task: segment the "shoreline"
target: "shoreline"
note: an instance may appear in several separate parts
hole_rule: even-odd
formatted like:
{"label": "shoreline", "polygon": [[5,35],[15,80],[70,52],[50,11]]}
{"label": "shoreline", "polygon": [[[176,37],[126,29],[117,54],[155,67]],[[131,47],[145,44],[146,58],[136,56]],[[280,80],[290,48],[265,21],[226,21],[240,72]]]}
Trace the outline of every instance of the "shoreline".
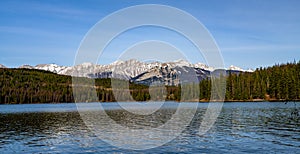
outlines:
{"label": "shoreline", "polygon": [[[260,99],[258,100],[230,100],[220,101],[216,100],[212,101],[203,101],[205,100],[195,101],[190,100],[188,101],[178,101],[166,100],[165,102],[185,103],[216,103],[220,102],[227,103],[253,103],[268,102],[272,103],[273,102],[300,102],[300,98],[299,100],[288,100],[290,101],[282,100],[266,100]],[[76,102],[47,102],[42,103],[36,102],[38,103],[17,103],[5,104],[0,103],[0,105],[17,105],[34,104],[70,104],[74,103],[75,104]],[[119,101],[111,101],[109,102],[78,102],[76,103],[116,103]],[[133,101],[122,101],[122,103],[128,103]],[[138,102],[148,102],[146,101],[135,101]]]}

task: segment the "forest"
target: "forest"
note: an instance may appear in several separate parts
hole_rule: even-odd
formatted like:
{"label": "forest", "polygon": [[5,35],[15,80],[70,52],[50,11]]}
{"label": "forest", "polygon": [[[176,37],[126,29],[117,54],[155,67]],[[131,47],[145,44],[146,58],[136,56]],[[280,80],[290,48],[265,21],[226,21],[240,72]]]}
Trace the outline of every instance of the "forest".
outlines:
{"label": "forest", "polygon": [[[73,92],[73,86],[79,86],[72,84],[72,76],[60,75],[46,71],[27,69],[16,69],[0,68],[0,104],[18,104],[41,103],[52,103],[87,102],[115,102],[118,94],[118,101],[122,98],[122,101],[131,101],[122,89],[118,89],[117,92],[112,90],[111,81],[128,84],[128,81],[113,79],[92,79],[76,77],[74,79],[80,83],[83,83],[80,88],[74,88],[77,90]],[[300,61],[283,64],[278,64],[272,67],[258,68],[253,72],[247,72],[233,73],[229,72],[226,76],[226,86],[225,101],[300,101]],[[164,86],[165,91],[162,92],[162,96],[152,96],[149,86],[132,83],[129,83],[129,91],[125,91],[130,94],[135,101],[143,101],[152,100],[183,101],[192,101],[209,102],[211,95],[211,81],[209,77],[196,84],[194,83],[190,86],[199,86],[200,90],[196,100],[195,99],[187,100],[182,98],[181,85],[177,86]],[[84,86],[84,83],[93,83],[94,86]],[[72,93],[77,94],[75,99]],[[162,88],[157,87],[159,91]],[[121,95],[125,97],[119,97]]]}

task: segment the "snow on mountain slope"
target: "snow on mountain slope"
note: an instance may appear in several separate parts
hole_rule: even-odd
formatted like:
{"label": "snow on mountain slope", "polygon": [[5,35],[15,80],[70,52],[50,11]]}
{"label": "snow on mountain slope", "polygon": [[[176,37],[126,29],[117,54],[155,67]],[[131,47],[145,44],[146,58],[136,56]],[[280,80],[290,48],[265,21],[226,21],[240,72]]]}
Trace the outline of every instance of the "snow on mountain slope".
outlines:
{"label": "snow on mountain slope", "polygon": [[41,64],[37,65],[33,68],[36,69],[48,71],[59,74],[63,74],[66,69],[68,69],[68,67],[66,66],[60,66],[56,64]]}
{"label": "snow on mountain slope", "polygon": [[7,67],[1,64],[0,63],[0,68],[7,68]]}
{"label": "snow on mountain slope", "polygon": [[7,68],[7,67],[1,64],[0,63],[0,68]]}
{"label": "snow on mountain slope", "polygon": [[234,71],[247,72],[253,72],[253,70],[251,69],[245,70],[239,67],[232,65],[227,69],[230,70]]}
{"label": "snow on mountain slope", "polygon": [[249,68],[250,69],[245,70],[245,72],[254,72],[254,70]]}
{"label": "snow on mountain slope", "polygon": [[24,64],[26,65],[22,65],[17,68],[21,68],[30,69],[34,69],[36,68],[30,65]]}
{"label": "snow on mountain slope", "polygon": [[244,70],[236,66],[232,65],[228,68],[228,70],[239,71],[244,71]]}
{"label": "snow on mountain slope", "polygon": [[[133,59],[124,61],[120,60],[107,65],[99,65],[91,63],[85,63],[70,67],[66,66],[60,66],[56,64],[40,64],[35,66],[25,65],[20,66],[19,68],[36,69],[50,71],[58,74],[74,76],[82,77],[97,78],[116,78],[128,80],[139,83],[147,84],[153,82],[154,80],[159,81],[163,81],[167,85],[175,85],[179,84],[179,80],[180,76],[189,74],[187,78],[191,78],[193,73],[197,78],[199,80],[209,77],[210,72],[214,71],[215,69],[204,64],[200,63],[192,64],[185,60],[179,60],[171,62],[155,62],[157,61],[147,63],[143,62]],[[235,66],[231,65],[226,71],[243,72],[253,72],[253,70],[245,70]],[[0,65],[1,68],[6,66]]]}
{"label": "snow on mountain slope", "polygon": [[211,72],[215,70],[213,69],[215,68],[207,66],[206,64],[201,63],[197,63],[193,65],[193,67],[198,68],[209,71],[211,71]]}

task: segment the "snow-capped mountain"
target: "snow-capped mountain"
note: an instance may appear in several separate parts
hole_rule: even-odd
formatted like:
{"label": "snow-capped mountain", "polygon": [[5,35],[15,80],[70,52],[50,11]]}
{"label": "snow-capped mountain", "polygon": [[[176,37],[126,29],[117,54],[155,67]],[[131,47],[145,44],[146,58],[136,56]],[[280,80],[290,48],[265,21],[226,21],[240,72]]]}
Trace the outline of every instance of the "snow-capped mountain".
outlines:
{"label": "snow-capped mountain", "polygon": [[44,70],[59,74],[64,74],[66,71],[67,70],[70,68],[66,66],[60,66],[56,64],[40,64],[38,65],[37,65],[33,68],[35,69]]}
{"label": "snow-capped mountain", "polygon": [[200,63],[195,63],[197,64],[193,64],[193,67],[202,69],[207,70],[211,72],[215,70],[213,69],[215,68],[207,66],[206,64]]}
{"label": "snow-capped mountain", "polygon": [[253,72],[253,70],[251,69],[245,70],[239,67],[232,65],[227,69],[230,70],[234,71],[247,72]]}
{"label": "snow-capped mountain", "polygon": [[1,64],[0,63],[0,68],[6,68],[6,66],[5,66]]}
{"label": "snow-capped mountain", "polygon": [[[214,68],[201,63],[192,64],[184,60],[179,60],[171,62],[148,62],[150,63],[143,62],[133,59],[124,61],[119,60],[107,65],[99,65],[91,63],[85,63],[78,65],[70,67],[66,66],[60,66],[56,64],[40,64],[35,66],[25,65],[20,66],[19,68],[34,69],[49,71],[55,73],[63,75],[67,75],[80,77],[97,78],[115,78],[129,80],[133,82],[149,85],[155,81],[163,83],[166,85],[177,85],[181,82],[190,81],[196,82],[205,78],[209,77],[211,72],[215,70]],[[252,72],[252,70],[245,70],[238,67],[231,65],[226,71],[239,72]],[[6,66],[0,65],[0,68],[2,68]],[[193,81],[196,79],[198,81]]]}
{"label": "snow-capped mountain", "polygon": [[203,69],[186,66],[182,66],[170,65],[167,63],[163,63],[160,65],[152,68],[148,71],[141,74],[133,78],[131,78],[131,81],[137,83],[149,85],[153,83],[154,82],[158,82],[163,83],[166,85],[178,85],[179,83],[188,82],[198,82],[203,79],[209,77],[210,71],[204,70]]}
{"label": "snow-capped mountain", "polygon": [[17,68],[21,68],[30,69],[34,69],[36,68],[30,65],[24,64],[26,65],[22,65]]}

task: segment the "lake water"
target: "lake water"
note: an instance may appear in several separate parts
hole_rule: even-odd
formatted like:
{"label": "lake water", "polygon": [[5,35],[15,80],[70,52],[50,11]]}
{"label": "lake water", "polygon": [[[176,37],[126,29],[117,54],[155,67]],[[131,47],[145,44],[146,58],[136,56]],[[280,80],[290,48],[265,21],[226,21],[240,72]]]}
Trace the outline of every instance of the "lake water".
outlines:
{"label": "lake water", "polygon": [[[300,153],[300,117],[298,116],[300,108],[300,103],[264,102],[258,103],[236,103],[224,103],[222,110],[217,120],[211,129],[203,135],[198,134],[199,127],[208,104],[206,103],[199,103],[195,116],[182,133],[173,140],[159,147],[145,150],[136,150],[124,149],[113,146],[103,141],[88,128],[78,112],[75,104],[41,104],[19,105],[0,105],[0,153],[180,153],[275,153]],[[121,110],[117,103],[102,103],[105,107],[105,112],[117,123],[131,129],[155,128],[167,122],[175,112],[178,103],[172,102],[168,102],[163,108],[152,116],[145,116],[141,115],[137,116]],[[190,103],[186,103],[186,110],[188,113],[189,107]],[[101,125],[108,125],[105,121],[101,121]],[[96,105],[99,103],[92,103],[91,106]],[[94,107],[89,108],[92,111]],[[139,108],[134,109],[139,110]]]}

